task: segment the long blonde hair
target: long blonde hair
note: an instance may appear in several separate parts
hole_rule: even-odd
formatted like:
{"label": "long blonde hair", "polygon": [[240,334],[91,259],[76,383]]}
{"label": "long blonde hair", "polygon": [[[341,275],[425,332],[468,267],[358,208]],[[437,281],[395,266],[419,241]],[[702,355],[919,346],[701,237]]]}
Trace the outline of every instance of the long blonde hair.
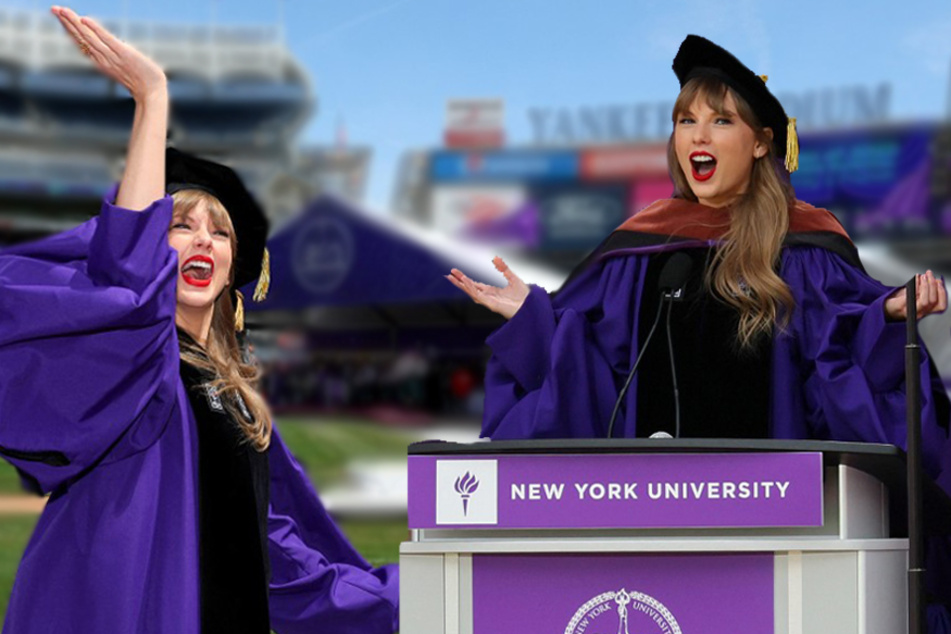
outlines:
{"label": "long blonde hair", "polygon": [[[217,392],[230,415],[238,422],[247,439],[257,451],[264,451],[268,448],[272,429],[271,415],[268,406],[256,389],[260,376],[260,371],[256,364],[245,361],[235,334],[234,306],[227,288],[214,303],[212,321],[205,348],[190,340],[180,340],[180,359],[214,378],[206,384]],[[237,240],[228,212],[217,198],[205,191],[194,189],[184,189],[173,194],[174,208],[174,217],[185,215],[203,201],[212,221],[220,227],[226,227],[230,230],[232,253],[237,254]],[[238,397],[242,400],[251,416],[249,421],[238,405]],[[233,264],[229,280],[233,285],[234,271]]]}
{"label": "long blonde hair", "polygon": [[[781,248],[789,226],[789,209],[795,200],[795,193],[787,177],[781,174],[772,141],[748,103],[724,83],[712,76],[702,76],[691,79],[684,85],[675,103],[672,116],[675,127],[678,115],[689,110],[697,99],[704,99],[709,107],[719,113],[724,113],[726,94],[732,94],[740,118],[753,129],[758,141],[765,143],[768,149],[766,155],[754,161],[748,188],[730,208],[730,225],[717,248],[712,264],[707,270],[705,282],[719,297],[739,312],[737,340],[743,350],[752,348],[760,337],[771,335],[774,326],[785,329],[794,306],[794,299],[788,286],[776,272]],[[697,198],[678,162],[672,133],[668,147],[668,167],[675,186],[675,196],[696,202]]]}

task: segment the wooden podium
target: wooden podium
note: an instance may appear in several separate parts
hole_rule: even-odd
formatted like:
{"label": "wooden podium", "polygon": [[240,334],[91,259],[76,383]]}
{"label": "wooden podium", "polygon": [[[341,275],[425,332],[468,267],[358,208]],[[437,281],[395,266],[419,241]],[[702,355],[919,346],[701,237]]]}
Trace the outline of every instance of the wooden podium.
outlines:
{"label": "wooden podium", "polygon": [[[401,634],[647,634],[651,633],[898,634],[907,633],[907,536],[904,515],[905,454],[889,445],[777,440],[644,440],[501,441],[466,444],[431,442],[415,444],[409,448],[409,525],[413,537],[401,546]],[[951,503],[936,486],[926,489],[926,505],[932,525],[951,525]]]}

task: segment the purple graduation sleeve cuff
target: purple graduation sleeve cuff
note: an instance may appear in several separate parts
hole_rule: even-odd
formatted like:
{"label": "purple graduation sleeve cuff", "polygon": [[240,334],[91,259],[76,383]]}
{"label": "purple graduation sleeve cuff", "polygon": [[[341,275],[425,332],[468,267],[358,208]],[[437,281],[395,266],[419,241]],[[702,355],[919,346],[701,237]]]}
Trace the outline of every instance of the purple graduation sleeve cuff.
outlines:
{"label": "purple graduation sleeve cuff", "polygon": [[856,363],[862,368],[874,390],[880,392],[899,389],[904,378],[904,360],[903,349],[905,342],[905,321],[891,322],[885,318],[884,302],[895,289],[891,289],[868,306],[861,318],[855,333],[853,349]]}
{"label": "purple graduation sleeve cuff", "polygon": [[550,364],[550,349],[556,326],[555,316],[548,293],[540,287],[532,285],[528,297],[515,315],[487,338],[486,343],[491,347],[496,358],[512,375],[522,388],[531,391],[541,386]]}
{"label": "purple graduation sleeve cuff", "polygon": [[169,247],[167,233],[172,214],[172,199],[168,195],[153,202],[142,211],[134,211],[116,206],[113,201],[116,191],[114,187],[104,199],[97,226],[90,245],[89,266],[88,272],[92,280],[99,285],[124,287],[139,293],[154,280],[158,274],[174,255],[174,250]]}

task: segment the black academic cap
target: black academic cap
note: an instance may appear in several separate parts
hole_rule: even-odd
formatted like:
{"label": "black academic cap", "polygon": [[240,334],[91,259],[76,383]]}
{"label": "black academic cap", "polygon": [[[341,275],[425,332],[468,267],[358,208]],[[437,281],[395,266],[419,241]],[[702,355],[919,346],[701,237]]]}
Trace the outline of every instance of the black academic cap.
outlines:
{"label": "black academic cap", "polygon": [[701,76],[713,76],[731,88],[749,104],[764,126],[772,129],[775,152],[780,158],[785,157],[787,170],[793,173],[798,165],[798,140],[795,130],[795,119],[788,118],[782,105],[766,86],[766,76],[757,75],[725,49],[700,36],[688,35],[681,45],[673,63],[673,69],[682,88],[690,79]]}
{"label": "black academic cap", "polygon": [[266,244],[268,233],[268,222],[263,210],[235,172],[226,166],[185,153],[173,148],[166,148],[166,191],[170,194],[187,189],[196,189],[204,191],[216,197],[228,212],[235,230],[238,246],[234,267],[234,289],[259,279],[258,287],[255,293],[255,300],[260,301],[266,293],[269,279],[269,266]]}

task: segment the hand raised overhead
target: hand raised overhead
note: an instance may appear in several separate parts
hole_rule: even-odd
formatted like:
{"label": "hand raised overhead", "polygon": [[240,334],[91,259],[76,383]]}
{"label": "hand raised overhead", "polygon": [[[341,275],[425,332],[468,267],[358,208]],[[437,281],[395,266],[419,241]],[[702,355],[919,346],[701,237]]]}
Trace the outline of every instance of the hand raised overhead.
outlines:
{"label": "hand raised overhead", "polygon": [[74,40],[80,51],[90,59],[102,73],[126,87],[138,103],[153,97],[166,99],[167,81],[164,72],[154,61],[131,46],[122,41],[90,17],[80,16],[67,7],[53,6],[50,12],[58,18],[64,28]]}
{"label": "hand raised overhead", "polygon": [[501,272],[508,282],[506,286],[502,288],[476,282],[457,269],[452,269],[451,274],[446,276],[448,280],[467,294],[477,303],[484,306],[508,319],[512,317],[521,307],[529,293],[529,288],[508,266],[501,257],[497,257],[492,260],[496,268]]}
{"label": "hand raised overhead", "polygon": [[[920,319],[930,314],[943,312],[947,309],[948,303],[947,291],[943,279],[938,278],[929,270],[925,274],[916,276],[917,316]],[[884,308],[887,318],[894,321],[899,321],[907,318],[907,305],[906,290],[902,287],[885,300]]]}
{"label": "hand raised overhead", "polygon": [[149,204],[163,196],[165,184],[164,157],[167,132],[168,106],[168,92],[166,76],[158,64],[131,46],[123,42],[91,18],[79,16],[69,8],[54,6],[50,10],[74,40],[80,51],[92,61],[100,72],[127,88],[135,102],[135,112],[125,168],[115,203],[121,207],[137,210],[145,209]]}

